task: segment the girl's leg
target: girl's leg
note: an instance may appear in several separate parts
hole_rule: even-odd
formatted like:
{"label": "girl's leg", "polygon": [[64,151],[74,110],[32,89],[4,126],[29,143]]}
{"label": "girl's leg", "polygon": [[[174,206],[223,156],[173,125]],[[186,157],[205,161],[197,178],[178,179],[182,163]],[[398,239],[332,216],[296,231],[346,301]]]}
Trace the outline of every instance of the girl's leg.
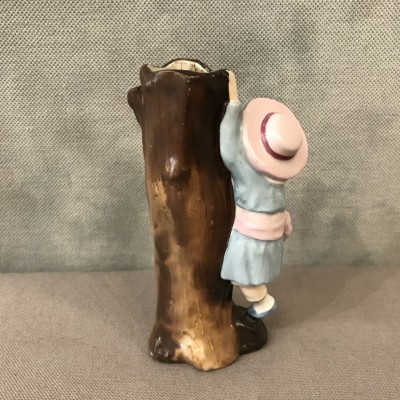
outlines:
{"label": "girl's leg", "polygon": [[241,285],[237,285],[240,290],[248,302],[254,303],[258,302],[263,299],[266,295],[267,294],[267,290],[266,285],[262,284],[261,285],[247,286]]}
{"label": "girl's leg", "polygon": [[237,285],[243,294],[247,301],[248,301],[254,304],[249,308],[249,313],[253,316],[258,318],[262,318],[274,309],[275,305],[275,299],[268,293],[266,285],[262,284],[263,285],[245,286],[241,285]]}

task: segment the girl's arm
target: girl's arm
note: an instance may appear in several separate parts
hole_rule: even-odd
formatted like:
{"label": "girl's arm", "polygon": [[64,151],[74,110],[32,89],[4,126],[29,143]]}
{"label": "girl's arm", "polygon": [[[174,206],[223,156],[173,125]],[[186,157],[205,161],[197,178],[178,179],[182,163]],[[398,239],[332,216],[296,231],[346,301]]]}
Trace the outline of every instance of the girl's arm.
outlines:
{"label": "girl's arm", "polygon": [[228,169],[235,163],[238,149],[238,142],[241,129],[242,117],[242,105],[238,98],[236,78],[232,71],[228,71],[229,75],[229,100],[224,117],[221,123],[220,130],[220,150],[223,161]]}

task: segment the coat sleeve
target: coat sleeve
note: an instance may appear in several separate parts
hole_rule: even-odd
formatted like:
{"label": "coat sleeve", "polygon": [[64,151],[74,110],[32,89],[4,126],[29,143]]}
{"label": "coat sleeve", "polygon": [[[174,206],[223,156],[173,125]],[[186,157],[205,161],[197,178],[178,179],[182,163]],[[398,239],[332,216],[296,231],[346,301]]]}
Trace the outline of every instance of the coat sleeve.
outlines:
{"label": "coat sleeve", "polygon": [[240,139],[240,135],[242,123],[242,104],[239,102],[229,102],[225,114],[220,126],[220,153],[226,167],[231,170],[231,167],[235,164],[238,152],[238,143]]}

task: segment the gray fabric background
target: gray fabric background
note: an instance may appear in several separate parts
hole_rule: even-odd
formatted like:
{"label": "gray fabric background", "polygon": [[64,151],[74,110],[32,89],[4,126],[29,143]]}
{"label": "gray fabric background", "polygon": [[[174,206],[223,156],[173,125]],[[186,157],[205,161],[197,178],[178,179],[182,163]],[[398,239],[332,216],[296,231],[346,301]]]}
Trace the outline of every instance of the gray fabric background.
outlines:
{"label": "gray fabric background", "polygon": [[152,268],[152,252],[144,184],[140,130],[126,102],[126,90],[138,84],[138,70],[143,63],[161,64],[175,57],[197,57],[214,68],[230,68],[237,72],[241,99],[246,103],[253,97],[264,96],[281,100],[296,112],[309,138],[310,158],[307,170],[288,185],[288,207],[292,214],[295,232],[286,247],[285,264],[308,265],[350,264],[395,265],[400,257],[400,155],[400,22],[400,6],[396,0],[278,1],[186,1],[2,1],[0,10],[0,271],[75,270],[102,270]]}
{"label": "gray fabric background", "polygon": [[[147,339],[154,320],[155,298],[155,285],[152,271],[136,271],[89,273],[66,273],[0,274],[0,400],[210,400],[398,400],[400,391],[400,324],[399,315],[400,269],[396,267],[337,267],[327,268],[302,267],[283,271],[280,279],[270,285],[276,297],[280,310],[266,319],[270,341],[261,350],[241,357],[229,367],[213,372],[201,372],[185,364],[162,364],[154,361],[148,354]],[[244,302],[239,296],[235,299]]]}

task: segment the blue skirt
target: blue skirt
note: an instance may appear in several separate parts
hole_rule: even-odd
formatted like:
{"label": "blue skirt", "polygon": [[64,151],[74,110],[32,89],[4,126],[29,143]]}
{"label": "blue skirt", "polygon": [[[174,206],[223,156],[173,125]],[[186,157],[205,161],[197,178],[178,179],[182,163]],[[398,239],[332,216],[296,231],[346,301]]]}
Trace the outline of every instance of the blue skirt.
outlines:
{"label": "blue skirt", "polygon": [[226,280],[229,280],[242,285],[257,285],[270,282],[278,276],[281,270],[282,257],[283,253],[283,238],[277,240],[267,241],[254,239],[241,234],[233,228],[225,254],[221,272],[221,277]]}

